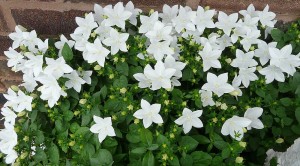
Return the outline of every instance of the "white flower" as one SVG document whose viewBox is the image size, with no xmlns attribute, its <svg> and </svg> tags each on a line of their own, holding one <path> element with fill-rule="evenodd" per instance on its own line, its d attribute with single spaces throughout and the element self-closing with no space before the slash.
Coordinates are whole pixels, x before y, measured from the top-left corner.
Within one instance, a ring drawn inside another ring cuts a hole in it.
<svg viewBox="0 0 300 166">
<path fill-rule="evenodd" d="M 198 5 L 196 16 L 192 21 L 196 26 L 198 31 L 202 34 L 206 27 L 207 28 L 214 28 L 215 26 L 215 25 L 212 19 L 213 19 L 214 13 L 215 15 L 215 10 L 204 10 L 203 7 L 199 6 Z"/>
<path fill-rule="evenodd" d="M 6 165 L 7 164 L 13 164 L 18 157 L 18 155 L 16 151 L 15 150 L 11 150 L 7 155 L 5 158 Z"/>
<path fill-rule="evenodd" d="M 275 13 L 271 12 L 269 12 L 269 7 L 267 4 L 263 11 L 260 11 L 258 14 L 260 21 L 263 26 L 274 27 L 274 23 L 273 20 L 275 19 L 276 15 Z"/>
<path fill-rule="evenodd" d="M 37 76 L 44 70 L 42 69 L 43 65 L 43 55 L 34 55 L 34 54 L 30 52 L 26 52 L 25 55 L 28 59 L 24 64 L 25 67 L 29 69 L 32 69 L 34 76 Z"/>
<path fill-rule="evenodd" d="M 93 118 L 95 123 L 97 123 L 90 127 L 90 132 L 98 134 L 98 138 L 100 143 L 102 143 L 104 139 L 108 136 L 116 136 L 114 128 L 113 129 L 112 124 L 111 117 L 102 118 L 94 115 Z"/>
<path fill-rule="evenodd" d="M 149 105 L 151 104 L 147 101 L 143 99 L 141 101 L 141 105 L 142 109 L 137 110 L 133 115 L 135 117 L 139 119 L 143 119 L 143 124 L 145 128 L 148 128 L 152 123 L 161 124 L 163 123 L 163 120 L 160 114 L 159 113 L 161 106 L 161 104 L 155 104 Z"/>
<path fill-rule="evenodd" d="M 246 88 L 249 86 L 251 80 L 252 81 L 258 80 L 258 78 L 254 72 L 255 72 L 256 68 L 257 67 L 253 67 L 251 68 L 240 68 L 239 73 L 240 74 L 236 77 L 235 77 L 233 81 L 235 85 L 239 86 L 240 84 L 241 86 L 241 82 Z"/>
<path fill-rule="evenodd" d="M 231 39 L 228 35 L 224 34 L 222 37 L 218 38 L 217 38 L 216 42 L 219 46 L 220 51 L 221 50 L 224 50 L 225 48 L 233 45 Z"/>
<path fill-rule="evenodd" d="M 36 82 L 33 75 L 31 74 L 24 74 L 23 77 L 23 82 L 20 86 L 26 87 L 25 88 L 27 92 L 32 92 L 38 84 Z"/>
<path fill-rule="evenodd" d="M 4 122 L 5 124 L 8 123 L 12 125 L 16 124 L 15 123 L 15 119 L 16 121 L 17 116 L 11 109 L 7 107 L 3 107 L 1 110 L 1 115 L 2 113 L 4 120 L 5 118 L 5 122 Z"/>
<path fill-rule="evenodd" d="M 59 99 L 61 95 L 64 96 L 68 95 L 62 90 L 57 81 L 56 78 L 51 75 L 40 75 L 36 80 L 43 84 L 42 86 L 38 88 L 38 91 L 42 92 L 40 98 L 48 102 L 49 107 L 51 108 L 56 104 Z"/>
<path fill-rule="evenodd" d="M 236 51 L 236 58 L 232 60 L 231 66 L 239 68 L 245 68 L 252 67 L 258 65 L 258 63 L 253 59 L 254 53 L 253 51 L 252 51 L 245 53 L 242 51 L 238 49 Z"/>
<path fill-rule="evenodd" d="M 225 93 L 229 93 L 233 91 L 234 89 L 231 85 L 227 83 L 228 79 L 228 73 L 224 73 L 217 76 L 216 75 L 212 73 L 208 73 L 207 76 L 207 83 L 204 84 L 201 89 L 214 92 L 214 93 L 218 95 L 218 97 L 222 96 Z"/>
<path fill-rule="evenodd" d="M 250 48 L 252 44 L 256 44 L 261 40 L 257 39 L 260 37 L 260 31 L 258 30 L 251 30 L 253 31 L 248 31 L 246 35 L 242 36 L 244 38 L 239 42 L 242 44 L 245 51 L 249 51 Z"/>
<path fill-rule="evenodd" d="M 209 38 L 201 37 L 200 36 L 200 41 L 201 45 L 205 46 L 206 43 L 209 43 L 211 46 L 213 50 L 221 50 L 223 49 L 219 46 L 217 38 L 218 38 L 221 36 L 215 33 L 211 33 L 208 37 Z"/>
<path fill-rule="evenodd" d="M 12 47 L 14 49 L 18 48 L 21 44 L 21 43 L 24 39 L 24 35 L 25 36 L 23 32 L 24 31 L 26 31 L 22 26 L 18 25 L 15 28 L 15 32 L 9 34 L 9 37 L 13 40 Z M 28 33 L 27 31 L 26 33 Z"/>
<path fill-rule="evenodd" d="M 29 50 L 35 53 L 39 53 L 40 55 L 40 53 L 45 54 L 48 49 L 49 45 L 48 44 L 48 39 L 47 39 L 43 42 L 42 40 L 38 38 L 37 40 L 37 44 L 38 48 L 39 49 Z"/>
<path fill-rule="evenodd" d="M 97 28 L 96 28 L 94 32 L 99 35 L 96 37 L 100 39 L 100 41 L 102 41 L 107 38 L 110 37 L 110 32 L 113 28 L 112 27 L 108 27 L 102 24 Z"/>
<path fill-rule="evenodd" d="M 32 109 L 31 105 L 33 98 L 30 96 L 25 95 L 20 89 L 18 92 L 19 93 L 14 92 L 13 90 L 9 88 L 8 90 L 8 94 L 3 94 L 4 96 L 8 101 L 3 105 L 6 106 L 12 107 L 15 112 L 20 112 L 26 109 L 27 111 L 31 111 Z"/>
<path fill-rule="evenodd" d="M 62 50 L 64 46 L 65 43 L 66 45 L 66 42 L 71 49 L 74 45 L 75 43 L 75 41 L 71 40 L 69 40 L 63 35 L 60 36 L 60 41 L 58 41 L 55 43 L 55 47 L 60 50 L 59 51 L 58 55 L 61 56 L 62 56 Z"/>
<path fill-rule="evenodd" d="M 266 80 L 266 84 L 268 84 L 274 81 L 274 79 L 280 82 L 284 82 L 285 78 L 285 77 L 282 70 L 280 68 L 273 65 L 270 65 L 260 70 L 259 71 L 260 74 L 265 75 Z"/>
<path fill-rule="evenodd" d="M 85 35 L 85 36 L 81 34 L 76 34 L 72 33 L 74 34 L 70 34 L 71 38 L 76 41 L 75 42 L 74 48 L 80 51 L 84 51 L 85 49 L 86 43 L 88 43 L 89 36 Z"/>
<path fill-rule="evenodd" d="M 91 84 L 91 79 L 92 71 L 82 71 L 78 72 L 78 73 L 87 84 Z"/>
<path fill-rule="evenodd" d="M 165 67 L 163 62 L 159 61 L 158 61 L 153 70 L 152 68 L 149 64 L 145 66 L 144 73 L 147 78 L 151 80 L 151 90 L 157 90 L 161 88 L 167 89 L 171 88 L 171 82 L 170 80 L 176 71 L 176 69 L 171 68 L 167 68 Z"/>
<path fill-rule="evenodd" d="M 10 67 L 14 67 L 21 63 L 24 57 L 22 54 L 16 51 L 10 47 L 9 50 L 10 51 L 4 51 L 4 53 L 8 58 L 7 66 Z"/>
<path fill-rule="evenodd" d="M 155 13 L 152 13 L 149 17 L 141 15 L 140 17 L 141 25 L 139 28 L 139 33 L 145 33 L 151 30 L 152 30 L 152 29 L 154 26 L 155 22 L 159 21 L 158 20 L 158 12 L 153 12 Z"/>
<path fill-rule="evenodd" d="M 170 47 L 170 41 L 164 41 L 160 42 L 157 42 L 149 44 L 151 45 L 147 48 L 147 52 L 150 54 L 153 54 L 154 58 L 158 61 L 162 60 L 164 57 L 164 55 L 170 55 L 174 54 L 174 50 Z"/>
<path fill-rule="evenodd" d="M 125 29 L 125 21 L 129 19 L 132 14 L 130 11 L 125 10 L 124 5 L 123 7 L 123 2 L 119 2 L 112 8 L 104 8 L 104 13 L 108 18 L 103 21 L 106 27 L 107 26 L 113 26 L 115 25 L 123 29 Z"/>
<path fill-rule="evenodd" d="M 67 80 L 65 84 L 68 89 L 73 88 L 78 92 L 82 91 L 81 90 L 81 85 L 87 83 L 80 77 L 79 76 L 76 70 L 74 70 L 69 74 L 65 74 L 63 77 L 70 79 L 68 81 Z"/>
<path fill-rule="evenodd" d="M 185 8 L 181 6 L 180 5 L 178 16 L 173 19 L 172 20 L 173 26 L 174 26 L 176 31 L 179 33 L 183 30 L 185 29 L 188 30 L 195 31 L 195 26 L 193 22 L 192 24 L 192 20 L 194 20 L 196 16 L 196 12 L 191 10 L 192 9 Z"/>
<path fill-rule="evenodd" d="M 183 77 L 182 76 L 182 71 L 186 65 L 185 63 L 178 61 L 176 61 L 174 57 L 170 55 L 168 55 L 165 59 L 164 64 L 165 68 L 169 68 L 176 69 L 176 72 L 172 75 L 179 78 Z"/>
<path fill-rule="evenodd" d="M 171 7 L 169 5 L 165 4 L 163 6 L 163 13 L 160 13 L 159 15 L 161 19 L 162 17 L 162 22 L 168 25 L 172 25 L 172 19 L 173 19 L 177 16 L 178 12 L 178 5 L 175 5 Z"/>
<path fill-rule="evenodd" d="M 55 60 L 51 58 L 46 58 L 46 61 L 47 65 L 45 69 L 44 68 L 44 73 L 48 75 L 52 75 L 57 79 L 64 75 L 66 73 L 70 73 L 74 70 L 68 65 L 67 65 L 63 57 L 59 57 L 59 58 Z"/>
<path fill-rule="evenodd" d="M 156 21 L 158 22 L 155 22 L 153 29 L 149 31 L 144 35 L 149 38 L 151 43 L 156 42 L 162 41 L 162 40 L 166 41 L 170 41 L 172 40 L 172 36 L 171 38 L 170 34 L 172 30 L 172 26 L 166 26 L 162 23 L 160 21 Z"/>
<path fill-rule="evenodd" d="M 14 130 L 14 126 L 8 123 L 6 123 L 5 126 L 5 128 L 0 130 L 0 151 L 5 154 L 10 154 L 13 149 L 17 144 L 17 138 L 18 138 L 17 134 Z"/>
<path fill-rule="evenodd" d="M 213 106 L 215 105 L 215 101 L 214 103 L 212 96 L 212 92 L 210 91 L 203 90 L 199 90 L 199 91 L 201 98 L 202 106 L 204 107 L 209 106 Z"/>
<path fill-rule="evenodd" d="M 132 14 L 129 19 L 129 22 L 134 25 L 137 25 L 137 15 L 139 15 L 142 11 L 141 9 L 135 8 L 134 7 L 134 3 L 133 5 L 132 1 L 130 1 L 126 4 L 125 9 L 126 10 L 132 13 Z"/>
<path fill-rule="evenodd" d="M 103 47 L 99 39 L 98 38 L 93 42 L 95 43 L 88 43 L 86 44 L 86 48 L 84 52 L 82 53 L 83 57 L 83 59 L 87 61 L 88 63 L 92 63 L 97 62 L 100 66 L 104 67 L 105 62 L 105 58 L 107 57 L 110 52 L 110 51 Z"/>
<path fill-rule="evenodd" d="M 94 12 L 93 16 L 95 21 L 99 24 L 104 20 L 104 9 L 102 8 L 103 7 L 97 4 L 95 4 L 94 7 Z"/>
<path fill-rule="evenodd" d="M 179 125 L 183 125 L 184 132 L 185 134 L 189 132 L 192 128 L 193 127 L 199 128 L 203 127 L 203 123 L 202 122 L 199 118 L 202 114 L 203 111 L 202 110 L 198 110 L 193 112 L 189 109 L 188 108 L 184 108 L 182 115 L 182 116 L 175 120 L 175 123 Z"/>
<path fill-rule="evenodd" d="M 129 36 L 129 34 L 127 33 L 120 33 L 114 29 L 111 29 L 110 33 L 110 37 L 107 38 L 103 40 L 103 43 L 106 45 L 111 47 L 111 54 L 114 55 L 120 50 L 124 52 L 127 52 L 126 42 Z"/>
<path fill-rule="evenodd" d="M 243 20 L 240 19 L 238 22 L 238 25 L 244 28 L 248 31 L 254 31 L 258 30 L 257 27 L 259 19 L 258 17 L 251 17 L 251 16 L 247 14 L 248 15 L 245 15 Z"/>
<path fill-rule="evenodd" d="M 213 50 L 210 44 L 210 43 L 207 42 L 204 46 L 203 50 L 198 52 L 202 58 L 203 62 L 203 71 L 205 72 L 211 68 L 221 68 L 221 64 L 218 59 L 220 58 L 222 51 L 220 50 Z"/>
<path fill-rule="evenodd" d="M 250 125 L 251 124 L 251 120 L 248 119 L 243 117 L 233 116 L 233 117 L 226 120 L 222 127 L 221 132 L 224 136 L 229 135 L 233 138 L 239 141 L 241 140 L 244 134 L 243 127 L 246 127 Z"/>
<path fill-rule="evenodd" d="M 270 56 L 271 56 L 270 65 L 273 65 L 278 67 L 284 72 L 285 72 L 290 75 L 293 75 L 296 71 L 295 67 L 299 67 L 300 65 L 300 58 L 296 56 L 291 54 L 292 52 L 292 46 L 290 45 L 286 45 L 280 50 L 276 48 L 269 48 Z"/>
<path fill-rule="evenodd" d="M 258 49 L 254 50 L 255 52 L 254 56 L 259 57 L 259 62 L 260 60 L 261 65 L 265 65 L 269 61 L 271 57 L 270 58 L 269 48 L 275 48 L 277 44 L 277 42 L 272 42 L 267 44 L 267 43 L 261 40 L 257 45 L 258 47 Z"/>
<path fill-rule="evenodd" d="M 236 27 L 237 24 L 236 23 L 238 19 L 238 13 L 235 13 L 228 15 L 221 11 L 220 11 L 218 15 L 218 22 L 215 23 L 215 26 L 218 28 L 223 30 L 226 35 L 230 36 L 230 31 L 231 33 L 232 28 Z"/>
<path fill-rule="evenodd" d="M 89 37 L 92 30 L 98 26 L 96 22 L 94 20 L 93 13 L 91 12 L 84 17 L 86 18 L 76 17 L 75 20 L 79 27 L 76 28 L 74 32 L 74 34 L 82 35 L 86 37 Z"/>
<path fill-rule="evenodd" d="M 147 88 L 151 86 L 152 81 L 148 78 L 142 73 L 137 73 L 133 75 L 134 78 L 138 81 L 140 82 L 138 84 L 139 88 Z M 144 71 L 145 73 L 145 69 L 146 69 L 145 67 Z"/>
<path fill-rule="evenodd" d="M 236 43 L 239 38 L 240 37 L 245 36 L 247 33 L 247 28 L 243 26 L 239 26 L 241 25 L 238 26 L 233 29 L 233 34 L 230 36 L 232 43 Z"/>
<path fill-rule="evenodd" d="M 247 8 L 247 10 L 242 10 L 238 12 L 245 17 L 246 15 L 250 15 L 252 17 L 258 17 L 258 13 L 260 12 L 256 11 L 255 12 L 255 8 L 253 4 L 250 4 Z"/>
<path fill-rule="evenodd" d="M 248 127 L 247 125 L 247 130 L 250 130 L 252 128 L 260 129 L 264 128 L 264 126 L 262 122 L 258 118 L 262 115 L 263 111 L 263 109 L 259 107 L 256 107 L 252 108 L 248 108 L 244 114 L 244 117 L 250 120 L 251 120 L 251 125 L 250 123 Z"/>
</svg>

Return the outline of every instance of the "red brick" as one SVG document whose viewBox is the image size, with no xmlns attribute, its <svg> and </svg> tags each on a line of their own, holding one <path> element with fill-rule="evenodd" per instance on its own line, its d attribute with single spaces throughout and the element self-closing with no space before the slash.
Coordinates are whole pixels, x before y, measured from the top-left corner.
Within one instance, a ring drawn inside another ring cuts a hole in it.
<svg viewBox="0 0 300 166">
<path fill-rule="evenodd" d="M 4 98 L 2 93 L 0 93 L 0 111 L 3 106 L 5 102 L 5 98 Z M 4 126 L 3 125 L 3 120 L 1 120 L 3 116 L 2 115 L 0 112 L 0 128 L 1 130 Z"/>
<path fill-rule="evenodd" d="M 12 41 L 9 37 L 5 36 L 0 36 L 0 56 L 4 56 L 4 51 L 8 50 L 11 45 L 12 45 Z"/>
<path fill-rule="evenodd" d="M 68 11 L 65 11 L 63 14 L 61 19 L 62 25 L 61 29 L 59 34 L 68 34 L 73 33 L 76 27 L 78 26 L 75 21 L 75 17 L 83 17 L 85 13 L 90 12 L 88 11 L 72 10 Z M 56 35 L 58 35 L 57 33 Z"/>
<path fill-rule="evenodd" d="M 7 32 L 8 31 L 8 27 L 4 17 L 3 15 L 3 11 L 2 13 L 1 9 L 0 7 L 0 31 L 3 32 Z"/>
</svg>

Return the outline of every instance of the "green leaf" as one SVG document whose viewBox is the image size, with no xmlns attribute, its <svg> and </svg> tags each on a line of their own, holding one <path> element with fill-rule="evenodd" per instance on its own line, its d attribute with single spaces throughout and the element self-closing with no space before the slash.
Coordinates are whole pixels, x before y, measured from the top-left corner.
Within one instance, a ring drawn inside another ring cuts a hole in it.
<svg viewBox="0 0 300 166">
<path fill-rule="evenodd" d="M 271 32 L 271 35 L 274 40 L 278 42 L 278 41 L 282 41 L 283 39 L 284 34 L 281 30 L 277 29 L 273 29 Z"/>
<path fill-rule="evenodd" d="M 107 95 L 107 87 L 105 85 L 100 89 L 99 93 L 100 91 L 100 95 L 103 101 L 106 97 Z M 100 102 L 100 101 L 99 100 L 99 102 Z"/>
<path fill-rule="evenodd" d="M 131 143 L 137 143 L 141 141 L 140 136 L 136 134 L 130 134 L 132 133 L 126 135 L 126 139 Z"/>
<path fill-rule="evenodd" d="M 209 144 L 210 142 L 210 140 L 206 137 L 202 135 L 193 135 L 195 136 L 191 136 L 196 140 L 197 140 L 199 144 Z"/>
<path fill-rule="evenodd" d="M 182 157 L 180 160 L 181 165 L 184 166 L 193 166 L 193 159 L 191 155 L 185 155 L 185 157 Z"/>
<path fill-rule="evenodd" d="M 191 151 L 195 149 L 198 145 L 198 142 L 193 138 L 189 136 L 184 136 L 182 137 L 181 138 L 181 139 L 179 143 L 180 146 L 184 147 L 187 151 Z"/>
<path fill-rule="evenodd" d="M 120 75 L 120 78 L 115 80 L 113 83 L 113 86 L 117 88 L 121 88 L 125 87 L 126 88 L 128 84 L 128 81 L 126 76 L 122 75 L 121 77 Z"/>
<path fill-rule="evenodd" d="M 62 54 L 63 58 L 67 61 L 71 61 L 73 58 L 73 53 L 71 49 L 67 43 L 65 43 L 62 50 Z"/>
<path fill-rule="evenodd" d="M 59 151 L 58 147 L 54 144 L 52 142 L 51 146 L 48 151 L 49 159 L 52 164 L 57 165 L 59 164 Z"/>
<path fill-rule="evenodd" d="M 205 166 L 210 165 L 212 158 L 209 154 L 201 151 L 196 151 L 191 154 L 191 155 L 193 159 L 193 165 L 201 166 Z"/>
<path fill-rule="evenodd" d="M 157 149 L 158 149 L 159 145 L 157 144 L 153 144 L 151 145 L 147 148 L 147 149 L 151 151 L 153 151 Z"/>
<path fill-rule="evenodd" d="M 192 79 L 193 77 L 193 72 L 191 68 L 187 67 L 184 69 L 183 70 L 182 79 L 180 80 L 185 81 Z"/>
<path fill-rule="evenodd" d="M 148 150 L 144 147 L 139 147 L 134 149 L 130 152 L 132 153 L 139 154 L 143 154 Z"/>
<path fill-rule="evenodd" d="M 151 151 L 148 151 L 143 158 L 142 162 L 142 166 L 154 166 L 155 164 L 154 156 L 153 155 Z"/>
<path fill-rule="evenodd" d="M 82 116 L 81 126 L 85 126 L 89 124 L 92 119 L 92 115 L 88 112 L 85 112 Z"/>
<path fill-rule="evenodd" d="M 55 123 L 55 127 L 58 132 L 61 132 L 63 129 L 63 125 L 61 121 L 62 120 L 56 120 Z"/>
<path fill-rule="evenodd" d="M 222 159 L 226 159 L 226 158 L 230 157 L 231 152 L 230 148 L 225 148 L 224 150 L 223 148 L 221 155 L 222 155 Z"/>
<path fill-rule="evenodd" d="M 169 164 L 172 166 L 180 166 L 179 160 L 177 156 L 172 157 L 174 158 L 168 160 Z"/>
<path fill-rule="evenodd" d="M 293 125 L 291 128 L 292 131 L 298 135 L 300 135 L 300 124 L 298 125 Z"/>
<path fill-rule="evenodd" d="M 141 141 L 145 144 L 150 145 L 152 144 L 153 138 L 151 131 L 147 129 L 141 129 L 140 136 Z"/>
<path fill-rule="evenodd" d="M 104 104 L 104 108 L 108 110 L 113 111 L 115 112 L 120 110 L 122 106 L 122 104 L 120 100 L 116 99 L 108 99 Z"/>
<path fill-rule="evenodd" d="M 31 123 L 35 122 L 37 116 L 37 112 L 39 111 L 36 110 L 32 110 L 30 113 L 30 115 Z"/>
<path fill-rule="evenodd" d="M 115 147 L 119 144 L 118 143 L 114 138 L 112 138 L 109 137 L 105 139 L 102 144 L 104 148 L 108 148 Z"/>
<path fill-rule="evenodd" d="M 66 110 L 68 111 L 64 111 L 63 113 L 64 117 L 64 120 L 68 122 L 69 121 L 71 121 L 74 115 L 72 111 Z"/>
<path fill-rule="evenodd" d="M 36 137 L 35 142 L 36 144 L 40 144 L 44 143 L 44 135 L 42 131 L 37 131 L 36 133 Z"/>
<path fill-rule="evenodd" d="M 68 100 L 64 100 L 64 102 L 63 100 L 60 106 L 61 110 L 64 111 L 68 111 L 70 108 L 70 102 Z"/>
<path fill-rule="evenodd" d="M 290 106 L 293 102 L 290 98 L 282 98 L 281 100 L 280 98 L 280 103 L 281 101 L 282 105 L 286 106 Z"/>
<path fill-rule="evenodd" d="M 300 107 L 298 107 L 295 112 L 295 116 L 297 120 L 299 123 L 300 125 Z"/>
<path fill-rule="evenodd" d="M 40 161 L 44 161 L 47 160 L 47 156 L 44 150 L 39 147 L 37 147 L 36 150 L 34 157 L 35 160 L 38 164 Z"/>
<path fill-rule="evenodd" d="M 104 149 L 100 149 L 97 153 L 90 157 L 90 165 L 93 166 L 111 166 L 113 163 L 113 158 L 111 154 L 108 150 Z"/>
<path fill-rule="evenodd" d="M 116 69 L 119 73 L 124 75 L 127 76 L 128 76 L 129 68 L 127 63 L 125 62 L 120 62 L 116 64 Z"/>
</svg>

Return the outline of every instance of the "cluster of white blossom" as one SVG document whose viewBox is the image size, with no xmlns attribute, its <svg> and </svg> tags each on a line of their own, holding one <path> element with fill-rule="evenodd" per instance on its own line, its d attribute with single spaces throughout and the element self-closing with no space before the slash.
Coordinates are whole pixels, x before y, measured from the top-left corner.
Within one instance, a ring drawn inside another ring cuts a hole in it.
<svg viewBox="0 0 300 166">
<path fill-rule="evenodd" d="M 131 1 L 124 6 L 122 2 L 104 7 L 95 4 L 94 13 L 87 13 L 84 18 L 76 17 L 77 28 L 71 36 L 72 40 L 68 40 L 64 35 L 60 35 L 60 41 L 55 43 L 55 47 L 59 50 L 57 59 L 44 57 L 48 49 L 48 39 L 44 40 L 39 39 L 35 31 L 28 32 L 20 26 L 16 26 L 16 31 L 8 36 L 13 40 L 13 45 L 5 54 L 8 58 L 7 65 L 15 71 L 20 71 L 24 74 L 22 85 L 27 92 L 8 90 L 8 94 L 4 95 L 8 101 L 2 110 L 5 121 L 5 129 L 0 131 L 0 152 L 7 154 L 6 163 L 13 163 L 17 156 L 13 148 L 17 143 L 17 135 L 13 129 L 14 122 L 17 115 L 13 112 L 32 111 L 31 103 L 34 98 L 25 94 L 36 90 L 40 91 L 40 98 L 48 102 L 48 107 L 53 107 L 61 96 L 67 96 L 65 90 L 72 88 L 80 93 L 82 84 L 91 84 L 92 71 L 73 70 L 66 62 L 62 55 L 64 46 L 68 46 L 82 52 L 83 59 L 89 63 L 97 63 L 104 68 L 106 59 L 121 52 L 127 52 L 129 47 L 126 43 L 130 35 L 136 34 L 126 29 L 127 22 L 136 27 L 139 19 L 141 24 L 136 33 L 146 38 L 146 51 L 136 56 L 142 59 L 148 57 L 157 60 L 154 68 L 148 63 L 144 69 L 144 73 L 135 73 L 134 77 L 138 82 L 139 88 L 149 88 L 154 91 L 163 88 L 169 90 L 175 86 L 181 86 L 179 80 L 182 76 L 182 71 L 187 64 L 180 61 L 179 55 L 180 51 L 178 42 L 178 38 L 190 39 L 204 48 L 198 52 L 199 60 L 202 59 L 203 71 L 207 73 L 207 81 L 199 91 L 203 107 L 217 105 L 213 98 L 213 93 L 220 97 L 226 93 L 237 97 L 242 95 L 241 87 L 247 88 L 251 82 L 257 80 L 257 72 L 265 76 L 267 84 L 275 80 L 283 82 L 286 76 L 293 75 L 300 64 L 299 57 L 291 54 L 292 46 L 288 45 L 280 49 L 275 48 L 277 43 L 267 43 L 259 39 L 261 34 L 259 26 L 265 28 L 266 38 L 276 22 L 274 13 L 269 11 L 269 5 L 262 11 L 256 11 L 252 4 L 245 10 L 228 15 L 223 12 L 207 9 L 199 6 L 195 12 L 189 7 L 163 5 L 163 13 L 153 12 L 148 16 L 142 15 L 140 9 L 136 9 Z M 259 118 L 263 112 L 262 108 L 248 108 L 243 117 L 234 116 L 226 120 L 220 132 L 224 135 L 230 135 L 239 141 L 243 136 L 245 127 L 260 129 L 264 127 Z M 222 69 L 220 61 L 224 49 L 237 43 L 241 44 L 244 50 L 237 49 L 233 60 L 228 59 L 228 63 L 239 70 L 232 82 L 228 83 L 228 73 L 217 75 L 209 71 L 213 68 Z M 142 109 L 135 111 L 134 116 L 139 119 L 143 119 L 145 129 L 153 123 L 163 124 L 163 118 L 159 115 L 160 104 L 151 104 L 142 99 L 141 104 Z M 193 126 L 197 128 L 203 127 L 200 117 L 203 111 L 199 110 L 193 112 L 186 107 L 181 116 L 174 122 L 179 125 L 183 125 L 184 133 L 188 133 Z M 106 136 L 115 136 L 110 117 L 104 118 L 94 116 L 95 125 L 90 128 L 91 132 L 99 134 L 99 141 L 102 142 Z M 217 28 L 219 33 L 212 33 L 206 38 L 203 34 L 205 29 Z M 67 79 L 64 85 L 60 85 L 59 81 L 62 77 Z M 91 37 L 96 39 L 92 42 L 88 41 Z M 255 59 L 259 59 L 260 67 L 258 63 Z M 257 45 L 257 49 L 252 45 Z"/>
</svg>

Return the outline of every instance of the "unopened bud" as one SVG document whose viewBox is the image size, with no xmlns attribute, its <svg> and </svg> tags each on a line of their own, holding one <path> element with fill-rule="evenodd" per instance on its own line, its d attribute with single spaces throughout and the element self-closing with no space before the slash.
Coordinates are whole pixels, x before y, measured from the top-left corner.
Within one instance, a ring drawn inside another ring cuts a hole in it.
<svg viewBox="0 0 300 166">
<path fill-rule="evenodd" d="M 88 101 L 85 99 L 80 99 L 79 103 L 83 105 Z"/>
<path fill-rule="evenodd" d="M 14 85 L 13 84 L 10 88 L 14 91 L 16 92 L 20 90 L 19 89 L 18 86 Z"/>
<path fill-rule="evenodd" d="M 244 148 L 248 145 L 247 144 L 246 142 L 239 142 L 239 145 Z"/>
<path fill-rule="evenodd" d="M 25 153 L 22 153 L 20 157 L 21 159 L 25 159 L 28 155 L 28 152 L 23 152 Z"/>
<path fill-rule="evenodd" d="M 280 144 L 284 142 L 284 139 L 282 138 L 278 138 L 276 141 L 276 143 Z"/>
<path fill-rule="evenodd" d="M 75 141 L 71 141 L 70 143 L 69 141 L 69 146 L 71 146 L 71 147 L 75 145 L 76 142 Z"/>
<path fill-rule="evenodd" d="M 224 60 L 229 64 L 232 62 L 231 58 L 227 58 L 227 59 Z"/>
<path fill-rule="evenodd" d="M 96 65 L 95 67 L 94 65 L 94 70 L 98 71 L 99 69 L 100 71 L 101 67 L 100 65 Z"/>
<path fill-rule="evenodd" d="M 235 162 L 239 164 L 241 164 L 243 161 L 243 157 L 236 157 L 236 158 Z"/>
<path fill-rule="evenodd" d="M 20 117 L 24 116 L 26 113 L 26 111 L 22 111 L 20 112 L 19 112 L 17 116 Z"/>
</svg>

